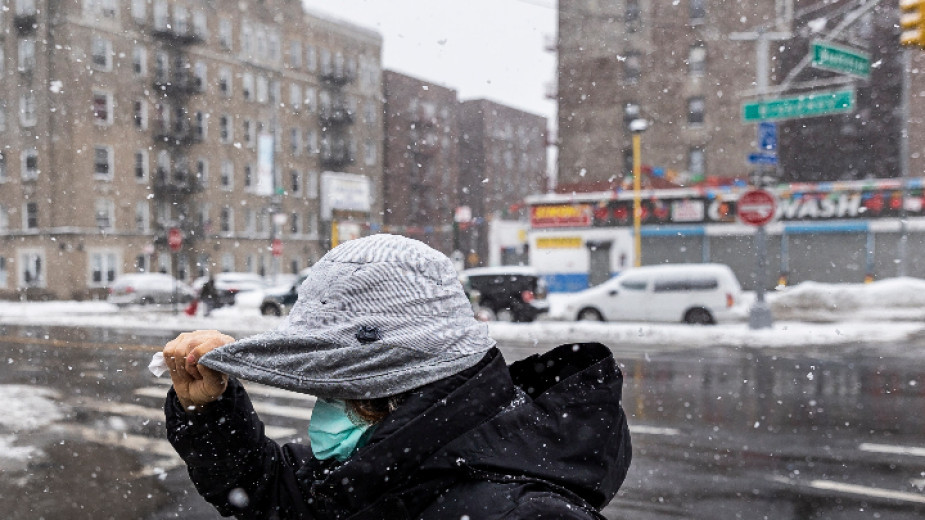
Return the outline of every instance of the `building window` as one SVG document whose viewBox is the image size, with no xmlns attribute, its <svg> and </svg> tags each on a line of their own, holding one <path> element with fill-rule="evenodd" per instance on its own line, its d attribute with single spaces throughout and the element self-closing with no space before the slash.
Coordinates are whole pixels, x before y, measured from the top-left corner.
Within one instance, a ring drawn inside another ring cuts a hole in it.
<svg viewBox="0 0 925 520">
<path fill-rule="evenodd" d="M 154 70 L 155 81 L 159 84 L 166 84 L 169 80 L 169 56 L 164 52 L 157 52 L 155 59 L 155 72 Z"/>
<path fill-rule="evenodd" d="M 306 188 L 308 199 L 316 199 L 318 196 L 318 173 L 314 171 L 309 172 Z"/>
<path fill-rule="evenodd" d="M 0 205 L 0 233 L 7 232 L 9 229 L 9 213 L 7 207 L 1 204 Z"/>
<path fill-rule="evenodd" d="M 232 208 L 226 206 L 221 208 L 220 217 L 220 232 L 225 233 L 231 233 L 233 230 L 233 212 Z"/>
<path fill-rule="evenodd" d="M 219 23 L 219 42 L 221 47 L 226 50 L 231 50 L 232 48 L 233 37 L 232 30 L 232 24 L 230 20 L 226 19 L 221 19 Z"/>
<path fill-rule="evenodd" d="M 221 259 L 221 272 L 234 272 L 235 266 L 234 257 L 232 253 L 223 253 Z"/>
<path fill-rule="evenodd" d="M 220 116 L 220 138 L 221 142 L 227 144 L 231 143 L 233 139 L 233 135 L 231 126 L 230 121 L 230 117 L 224 114 Z"/>
<path fill-rule="evenodd" d="M 311 45 L 307 45 L 305 52 L 305 63 L 306 67 L 309 71 L 314 72 L 317 70 L 317 56 L 315 47 Z"/>
<path fill-rule="evenodd" d="M 144 47 L 136 46 L 133 50 L 133 73 L 137 76 L 143 76 L 146 74 L 147 62 L 147 51 Z"/>
<path fill-rule="evenodd" d="M 706 0 L 689 0 L 689 12 L 691 25 L 698 25 L 704 23 L 706 16 Z"/>
<path fill-rule="evenodd" d="M 95 21 L 106 20 L 104 19 L 113 20 L 116 16 L 116 0 L 88 0 L 84 2 L 84 14 L 86 18 Z"/>
<path fill-rule="evenodd" d="M 305 94 L 304 103 L 307 110 L 311 112 L 317 112 L 317 99 L 316 90 L 310 87 L 305 89 Z"/>
<path fill-rule="evenodd" d="M 33 71 L 35 67 L 35 41 L 30 38 L 24 38 L 19 40 L 18 49 L 18 55 L 19 59 L 18 68 L 20 72 L 28 73 Z"/>
<path fill-rule="evenodd" d="M 257 102 L 264 104 L 268 102 L 269 98 L 269 81 L 267 77 L 261 75 L 256 77 L 256 98 Z"/>
<path fill-rule="evenodd" d="M 133 102 L 133 116 L 134 126 L 138 129 L 143 130 L 147 129 L 147 104 L 145 100 L 140 99 Z"/>
<path fill-rule="evenodd" d="M 7 262 L 5 257 L 0 256 L 0 288 L 7 288 L 8 286 L 7 278 L 8 278 Z"/>
<path fill-rule="evenodd" d="M 252 101 L 254 94 L 254 76 L 250 73 L 244 73 L 242 76 L 242 93 L 244 101 Z"/>
<path fill-rule="evenodd" d="M 705 101 L 703 97 L 697 96 L 688 99 L 688 124 L 691 126 L 703 126 L 705 119 Z"/>
<path fill-rule="evenodd" d="M 21 250 L 19 256 L 19 285 L 26 288 L 33 287 L 45 287 L 46 283 L 45 276 L 45 258 L 44 251 L 40 250 Z"/>
<path fill-rule="evenodd" d="M 624 20 L 627 32 L 635 32 L 640 29 L 641 15 L 640 0 L 626 0 Z"/>
<path fill-rule="evenodd" d="M 196 178 L 203 187 L 207 186 L 208 182 L 208 161 L 203 158 L 199 158 L 196 163 Z"/>
<path fill-rule="evenodd" d="M 38 154 L 37 149 L 33 148 L 22 150 L 21 171 L 21 176 L 23 180 L 33 180 L 37 179 L 40 172 L 38 165 Z"/>
<path fill-rule="evenodd" d="M 20 100 L 20 122 L 22 127 L 28 127 L 35 126 L 37 121 L 36 104 L 36 98 L 34 92 L 26 92 L 21 95 Z"/>
<path fill-rule="evenodd" d="M 169 27 L 169 7 L 166 0 L 156 0 L 153 6 L 154 26 L 155 30 L 160 31 L 166 31 Z"/>
<path fill-rule="evenodd" d="M 193 88 L 198 92 L 204 92 L 207 84 L 207 65 L 202 62 L 196 62 L 193 68 Z"/>
<path fill-rule="evenodd" d="M 150 209 L 148 201 L 137 201 L 135 209 L 135 229 L 137 232 L 144 233 L 148 232 L 150 228 Z"/>
<path fill-rule="evenodd" d="M 706 50 L 703 43 L 698 43 L 691 46 L 689 50 L 688 63 L 688 71 L 691 76 L 704 76 L 706 65 Z"/>
<path fill-rule="evenodd" d="M 243 122 L 243 127 L 244 141 L 246 146 L 251 147 L 255 146 L 254 125 L 250 120 L 245 119 Z"/>
<path fill-rule="evenodd" d="M 290 233 L 293 235 L 302 235 L 301 225 L 302 227 L 302 219 L 300 214 L 296 212 L 292 212 L 290 216 Z"/>
<path fill-rule="evenodd" d="M 706 170 L 705 165 L 705 150 L 701 147 L 693 147 L 689 149 L 688 162 L 688 173 L 692 176 L 703 176 Z"/>
<path fill-rule="evenodd" d="M 623 66 L 624 77 L 624 81 L 628 83 L 637 83 L 641 74 L 641 57 L 638 51 L 631 51 L 626 54 Z"/>
<path fill-rule="evenodd" d="M 111 147 L 105 146 L 96 146 L 94 149 L 94 178 L 100 180 L 111 180 L 114 171 L 113 162 L 113 151 Z"/>
<path fill-rule="evenodd" d="M 365 163 L 367 166 L 371 166 L 375 164 L 377 159 L 377 147 L 375 142 L 371 139 L 367 139 L 365 145 Z"/>
<path fill-rule="evenodd" d="M 26 202 L 23 206 L 23 220 L 22 225 L 23 229 L 30 230 L 38 229 L 39 226 L 38 221 L 38 206 L 37 202 Z"/>
<path fill-rule="evenodd" d="M 197 10 L 193 12 L 192 21 L 194 35 L 204 42 L 208 40 L 208 32 L 207 17 L 204 11 Z"/>
<path fill-rule="evenodd" d="M 290 193 L 293 195 L 297 195 L 301 194 L 302 186 L 302 173 L 298 170 L 292 169 L 294 170 L 290 170 Z"/>
<path fill-rule="evenodd" d="M 306 133 L 305 143 L 306 147 L 306 153 L 311 154 L 317 154 L 319 150 L 318 147 L 317 133 L 313 130 L 308 130 Z"/>
<path fill-rule="evenodd" d="M 289 100 L 290 107 L 295 110 L 299 110 L 301 108 L 302 100 L 302 90 L 300 85 L 294 83 L 290 85 Z"/>
<path fill-rule="evenodd" d="M 253 169 L 251 165 L 248 164 L 244 166 L 243 178 L 244 189 L 250 189 L 254 187 Z"/>
<path fill-rule="evenodd" d="M 223 68 L 219 70 L 218 81 L 219 92 L 226 98 L 232 96 L 232 78 L 231 71 L 227 68 Z"/>
<path fill-rule="evenodd" d="M 7 172 L 6 157 L 6 153 L 0 152 L 0 183 L 4 182 L 8 180 Z"/>
<path fill-rule="evenodd" d="M 115 279 L 118 273 L 119 268 L 118 263 L 118 254 L 110 250 L 102 250 L 88 252 L 89 259 L 90 271 L 89 286 L 106 286 L 112 283 Z"/>
<path fill-rule="evenodd" d="M 134 174 L 136 181 L 143 182 L 147 180 L 149 168 L 148 163 L 148 150 L 140 149 L 134 153 Z"/>
<path fill-rule="evenodd" d="M 98 229 L 102 231 L 112 230 L 114 221 L 114 204 L 111 200 L 105 199 L 97 199 L 94 208 L 95 222 Z"/>
<path fill-rule="evenodd" d="M 101 71 L 110 71 L 112 67 L 112 43 L 107 39 L 96 37 L 94 37 L 91 46 L 91 61 L 94 68 Z"/>
<path fill-rule="evenodd" d="M 145 23 L 147 16 L 147 0 L 132 0 L 131 11 L 132 18 L 138 23 Z"/>
<path fill-rule="evenodd" d="M 98 124 L 105 124 L 107 125 L 112 123 L 112 98 L 110 94 L 105 92 L 95 91 L 93 94 L 92 108 L 94 120 Z"/>
<path fill-rule="evenodd" d="M 232 190 L 234 183 L 234 164 L 230 161 L 226 161 L 222 163 L 220 179 L 220 185 L 223 189 L 228 190 Z"/>
<path fill-rule="evenodd" d="M 302 64 L 302 51 L 301 42 L 296 41 L 290 42 L 289 51 L 289 64 L 291 68 L 301 68 Z"/>
<path fill-rule="evenodd" d="M 201 111 L 196 111 L 194 118 L 194 136 L 196 140 L 201 142 L 206 140 L 207 134 L 207 115 Z"/>
<path fill-rule="evenodd" d="M 254 208 L 246 208 L 244 215 L 244 224 L 245 222 L 244 232 L 248 234 L 254 233 L 256 229 L 256 216 Z"/>
<path fill-rule="evenodd" d="M 15 14 L 18 16 L 31 16 L 36 15 L 36 11 L 35 0 L 16 0 L 15 5 Z"/>
<path fill-rule="evenodd" d="M 294 156 L 298 156 L 301 151 L 301 133 L 300 129 L 296 128 L 290 128 L 290 153 Z"/>
</svg>

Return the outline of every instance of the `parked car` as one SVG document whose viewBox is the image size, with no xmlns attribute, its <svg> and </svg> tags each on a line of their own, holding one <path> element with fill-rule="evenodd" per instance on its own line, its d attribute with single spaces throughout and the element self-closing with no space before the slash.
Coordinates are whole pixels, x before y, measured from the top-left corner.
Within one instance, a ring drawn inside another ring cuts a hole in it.
<svg viewBox="0 0 925 520">
<path fill-rule="evenodd" d="M 533 321 L 540 315 L 548 310 L 546 281 L 532 268 L 524 266 L 503 266 L 499 267 L 470 268 L 461 272 L 460 279 L 470 296 L 470 300 L 477 299 L 477 316 L 488 321 L 528 322 Z"/>
<path fill-rule="evenodd" d="M 228 306 L 234 305 L 236 295 L 242 292 L 265 289 L 267 284 L 261 275 L 255 273 L 239 272 L 223 272 L 214 274 L 215 286 L 218 296 L 216 307 Z M 192 285 L 197 295 L 207 280 L 209 276 L 203 276 L 195 280 Z"/>
<path fill-rule="evenodd" d="M 683 322 L 693 324 L 712 324 L 743 319 L 747 314 L 742 301 L 742 292 L 740 284 L 733 272 L 728 266 L 720 264 L 666 264 L 632 268 L 599 285 L 563 298 L 561 311 L 554 309 L 554 315 L 570 320 Z"/>
<path fill-rule="evenodd" d="M 299 275 L 295 282 L 285 289 L 266 290 L 265 295 L 260 305 L 260 312 L 264 315 L 281 316 L 288 313 L 292 306 L 296 301 L 298 297 L 298 289 L 307 276 Z"/>
<path fill-rule="evenodd" d="M 188 285 L 167 274 L 159 273 L 136 273 L 119 276 L 110 288 L 107 301 L 120 307 L 131 305 L 172 304 L 176 299 L 177 303 L 187 303 L 196 298 L 196 292 Z"/>
</svg>

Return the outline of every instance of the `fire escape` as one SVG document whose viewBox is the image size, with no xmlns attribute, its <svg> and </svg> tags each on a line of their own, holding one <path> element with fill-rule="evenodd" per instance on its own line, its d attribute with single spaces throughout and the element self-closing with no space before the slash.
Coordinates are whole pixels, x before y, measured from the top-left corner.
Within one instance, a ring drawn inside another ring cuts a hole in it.
<svg viewBox="0 0 925 520">
<path fill-rule="evenodd" d="M 319 116 L 321 124 L 320 163 L 323 168 L 336 171 L 342 170 L 355 161 L 356 152 L 350 130 L 354 120 L 355 107 L 347 100 L 346 87 L 355 80 L 355 71 L 345 65 L 342 55 L 337 55 L 336 59 L 323 65 L 320 77 L 323 83 Z"/>
<path fill-rule="evenodd" d="M 192 202 L 195 196 L 203 190 L 202 181 L 191 166 L 190 153 L 191 147 L 202 139 L 200 128 L 191 124 L 189 105 L 190 98 L 203 90 L 202 76 L 193 73 L 187 51 L 190 46 L 201 42 L 202 38 L 189 27 L 176 23 L 172 25 L 156 22 L 152 34 L 155 38 L 155 65 L 153 87 L 157 97 L 151 128 L 154 143 L 152 149 L 156 167 L 152 182 L 154 200 L 158 209 L 155 225 L 155 244 L 162 247 L 167 245 L 169 229 L 176 228 L 182 232 L 184 249 L 204 236 L 204 231 L 194 215 Z"/>
</svg>

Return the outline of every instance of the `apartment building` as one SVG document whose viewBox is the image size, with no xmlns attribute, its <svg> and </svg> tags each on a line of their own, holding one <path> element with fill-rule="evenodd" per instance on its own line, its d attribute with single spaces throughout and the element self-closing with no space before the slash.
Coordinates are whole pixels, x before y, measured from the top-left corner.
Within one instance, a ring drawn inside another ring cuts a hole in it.
<svg viewBox="0 0 925 520">
<path fill-rule="evenodd" d="M 386 231 L 402 234 L 422 241 L 446 254 L 450 254 L 458 247 L 454 242 L 454 214 L 459 202 L 458 186 L 459 178 L 459 103 L 456 90 L 387 69 L 383 74 L 385 145 L 383 195 L 386 205 L 383 219 Z"/>
<path fill-rule="evenodd" d="M 459 223 L 459 249 L 466 255 L 465 262 L 467 266 L 487 265 L 489 257 L 489 239 L 488 226 L 491 221 L 504 218 L 516 219 L 522 211 L 523 202 L 528 195 L 544 193 L 547 188 L 546 150 L 547 146 L 547 118 L 488 100 L 477 99 L 461 102 L 459 119 L 460 165 L 459 190 L 460 204 L 469 218 Z M 506 263 L 512 263 L 518 259 L 508 258 Z M 518 261 L 527 261 L 525 255 Z"/>
<path fill-rule="evenodd" d="M 856 104 L 847 112 L 777 121 L 779 165 L 770 173 L 782 181 L 827 181 L 900 177 L 902 54 L 899 43 L 897 2 L 867 2 L 860 0 L 771 0 L 763 2 L 741 2 L 734 0 L 610 0 L 599 2 L 559 1 L 559 31 L 556 48 L 558 59 L 558 180 L 563 184 L 623 185 L 632 175 L 632 137 L 627 124 L 638 117 L 651 123 L 642 136 L 642 163 L 656 174 L 686 185 L 709 178 L 744 179 L 757 168 L 747 160 L 757 149 L 756 123 L 743 119 L 743 104 L 764 99 L 795 97 L 819 91 L 852 90 Z M 867 54 L 872 65 L 869 77 L 858 77 L 813 66 L 810 47 L 814 41 L 829 42 Z M 912 73 L 910 93 L 910 171 L 920 175 L 925 165 L 920 149 L 925 146 L 920 79 Z M 915 50 L 912 71 L 924 62 Z"/>
<path fill-rule="evenodd" d="M 332 222 L 352 220 L 375 226 L 383 208 L 377 195 L 382 179 L 381 37 L 378 33 L 306 12 L 297 0 L 218 2 L 199 0 L 93 0 L 78 2 L 18 0 L 0 15 L 0 83 L 4 92 L 0 106 L 0 297 L 82 298 L 102 295 L 118 274 L 139 271 L 164 271 L 186 280 L 217 271 L 294 272 L 311 264 L 330 247 Z M 350 204 L 325 203 L 325 189 L 346 191 Z"/>
</svg>

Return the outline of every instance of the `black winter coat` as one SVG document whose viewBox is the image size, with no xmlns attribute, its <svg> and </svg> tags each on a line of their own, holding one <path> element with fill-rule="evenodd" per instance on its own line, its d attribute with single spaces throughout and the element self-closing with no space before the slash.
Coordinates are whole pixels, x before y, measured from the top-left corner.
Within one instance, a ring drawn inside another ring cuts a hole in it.
<svg viewBox="0 0 925 520">
<path fill-rule="evenodd" d="M 631 444 L 625 415 L 621 406 L 622 376 L 608 348 L 598 343 L 564 345 L 506 366 L 500 351 L 492 349 L 476 367 L 413 391 L 406 401 L 377 427 L 368 444 L 343 463 L 316 460 L 307 445 L 289 444 L 281 446 L 266 437 L 243 387 L 233 378 L 222 399 L 196 414 L 185 413 L 171 388 L 166 405 L 168 438 L 188 466 L 189 474 L 200 494 L 226 516 L 248 519 L 579 519 L 602 518 L 598 512 L 617 494 L 631 462 Z"/>
</svg>

